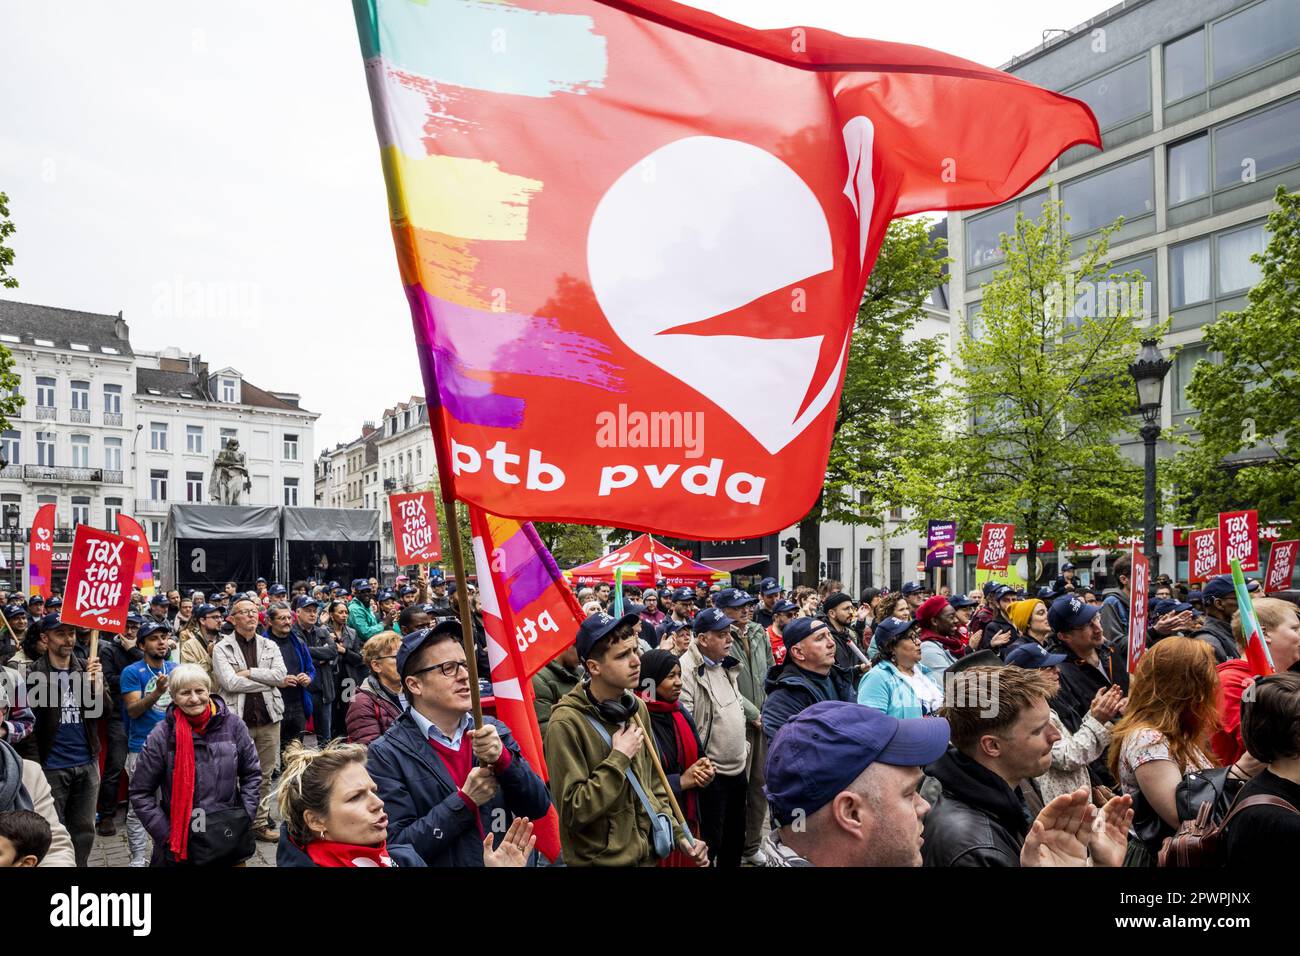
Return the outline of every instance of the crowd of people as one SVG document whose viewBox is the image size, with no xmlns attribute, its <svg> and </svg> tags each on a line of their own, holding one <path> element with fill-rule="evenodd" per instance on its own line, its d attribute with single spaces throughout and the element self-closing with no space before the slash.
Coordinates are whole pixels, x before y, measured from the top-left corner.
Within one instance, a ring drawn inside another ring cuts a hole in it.
<svg viewBox="0 0 1300 956">
<path fill-rule="evenodd" d="M 1250 596 L 1276 674 L 1258 677 L 1245 659 L 1242 617 L 1231 578 L 1218 575 L 1193 592 L 1162 579 L 1151 592 L 1146 650 L 1133 674 L 1127 672 L 1130 566 L 1121 556 L 1102 592 L 1074 579 L 1073 568 L 1033 595 L 992 581 L 970 594 L 934 594 L 923 581 L 852 597 L 834 580 L 788 592 L 770 578 L 750 590 L 718 586 L 578 587 L 583 616 L 574 642 L 532 678 L 548 780 L 529 764 L 509 726 L 489 714 L 474 722 L 463 628 L 470 629 L 479 675 L 487 676 L 486 643 L 476 589 L 468 582 L 469 620 L 461 621 L 454 588 L 435 572 L 380 589 L 377 581 L 229 584 L 215 593 L 137 595 L 125 633 L 98 638 L 59 622 L 59 598 L 0 598 L 6 623 L 0 695 L 0 864 L 86 866 L 94 839 L 125 826 L 132 866 L 232 866 L 249 859 L 258 840 L 274 843 L 279 866 L 956 866 L 1149 866 L 1208 801 L 1218 838 L 1203 865 L 1250 863 L 1300 846 L 1300 592 Z M 555 808 L 562 855 L 550 862 L 536 851 L 535 824 Z"/>
</svg>

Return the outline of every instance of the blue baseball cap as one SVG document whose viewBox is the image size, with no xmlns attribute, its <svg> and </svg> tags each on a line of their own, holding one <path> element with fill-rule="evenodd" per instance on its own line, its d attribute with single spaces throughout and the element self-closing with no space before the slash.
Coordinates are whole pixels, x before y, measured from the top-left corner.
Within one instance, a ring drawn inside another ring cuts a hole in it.
<svg viewBox="0 0 1300 956">
<path fill-rule="evenodd" d="M 782 639 L 787 651 L 814 634 L 814 632 L 823 633 L 829 629 L 825 622 L 815 618 L 802 617 L 796 618 L 786 625 L 782 632 Z"/>
<path fill-rule="evenodd" d="M 57 595 L 53 596 L 45 602 L 46 611 L 60 608 L 63 602 L 61 597 Z"/>
<path fill-rule="evenodd" d="M 718 608 L 730 608 L 743 607 L 755 603 L 757 599 L 743 590 L 735 588 L 726 588 L 716 593 L 713 597 L 713 605 Z"/>
<path fill-rule="evenodd" d="M 991 595 L 994 601 L 999 601 L 1008 596 L 1015 596 L 1016 592 L 1011 586 L 1004 584 L 998 584 L 993 589 Z"/>
<path fill-rule="evenodd" d="M 170 604 L 165 594 L 160 593 L 153 595 L 149 602 L 150 606 L 167 605 Z"/>
<path fill-rule="evenodd" d="M 1068 654 L 1050 653 L 1034 641 L 1029 641 L 1014 648 L 1007 656 L 1005 663 L 1027 669 L 1047 668 L 1057 666 L 1063 663 L 1068 659 Z"/>
<path fill-rule="evenodd" d="M 994 589 L 1000 586 L 1000 583 L 992 579 L 986 580 L 982 586 L 982 590 L 985 596 L 990 596 Z"/>
<path fill-rule="evenodd" d="M 763 596 L 780 593 L 782 589 L 779 583 L 774 578 L 763 578 L 760 584 L 760 592 Z"/>
<path fill-rule="evenodd" d="M 1054 632 L 1059 632 L 1073 630 L 1089 623 L 1100 612 L 1100 606 L 1089 604 L 1077 595 L 1064 595 L 1054 601 L 1048 611 L 1049 624 Z"/>
<path fill-rule="evenodd" d="M 151 620 L 146 620 L 140 626 L 136 636 L 137 641 L 141 641 L 150 636 L 161 632 L 166 636 L 170 637 L 170 631 L 166 624 Z"/>
<path fill-rule="evenodd" d="M 904 620 L 893 617 L 888 617 L 881 621 L 874 630 L 873 635 L 877 648 L 883 648 L 895 642 L 918 624 L 915 620 Z"/>
<path fill-rule="evenodd" d="M 1052 601 L 1057 595 L 1056 590 L 1051 586 L 1041 586 L 1036 593 L 1036 598 L 1046 601 Z"/>
<path fill-rule="evenodd" d="M 39 619 L 37 628 L 39 632 L 48 632 L 53 630 L 62 626 L 72 627 L 72 625 L 63 625 L 57 613 L 48 613 Z"/>
<path fill-rule="evenodd" d="M 789 613 L 798 611 L 798 605 L 791 601 L 783 599 L 776 601 L 771 610 L 771 614 Z"/>
<path fill-rule="evenodd" d="M 922 582 L 916 581 L 910 581 L 903 584 L 901 591 L 904 596 L 924 591 L 929 589 Z"/>
<path fill-rule="evenodd" d="M 1060 569 L 1062 573 L 1075 570 L 1075 565 L 1068 561 L 1062 565 Z"/>
<path fill-rule="evenodd" d="M 1193 605 L 1197 603 L 1203 602 L 1204 598 L 1203 591 L 1196 589 L 1189 592 L 1188 597 L 1188 602 Z"/>
<path fill-rule="evenodd" d="M 773 739 L 766 762 L 764 791 L 778 826 L 789 825 L 801 814 L 806 817 L 821 809 L 874 762 L 903 767 L 922 767 L 946 753 L 951 732 L 947 720 L 937 717 L 898 719 L 873 708 L 845 701 L 822 701 L 808 707 L 783 726 Z"/>
<path fill-rule="evenodd" d="M 399 597 L 418 593 L 418 589 L 417 589 L 408 585 L 399 589 L 398 593 Z"/>
<path fill-rule="evenodd" d="M 7 619 L 14 619 L 20 616 L 26 616 L 27 612 L 25 606 L 21 604 L 11 604 L 5 606 L 3 612 Z"/>
<path fill-rule="evenodd" d="M 1253 593 L 1259 591 L 1261 587 L 1260 580 L 1251 578 L 1246 581 L 1246 588 L 1249 593 Z"/>
<path fill-rule="evenodd" d="M 279 596 L 287 594 L 287 590 L 285 586 L 281 584 L 274 584 L 269 589 L 269 594 L 273 596 Z"/>
<path fill-rule="evenodd" d="M 713 607 L 705 609 L 695 616 L 692 623 L 694 633 L 708 632 L 724 630 L 731 626 L 732 621 L 720 608 Z"/>
<path fill-rule="evenodd" d="M 379 602 L 395 599 L 396 596 L 392 590 L 388 589 L 382 589 L 377 593 L 376 597 Z"/>
<path fill-rule="evenodd" d="M 196 619 L 201 619 L 213 613 L 221 614 L 221 609 L 209 603 L 203 603 L 194 609 L 193 616 Z"/>
<path fill-rule="evenodd" d="M 628 613 L 616 618 L 601 611 L 587 617 L 580 626 L 575 642 L 580 660 L 585 661 L 592 647 L 622 624 L 637 624 L 640 615 Z"/>
<path fill-rule="evenodd" d="M 693 602 L 694 598 L 694 592 L 692 588 L 688 587 L 679 587 L 672 591 L 671 600 L 675 602 Z"/>
<path fill-rule="evenodd" d="M 134 625 L 138 627 L 144 623 L 145 618 L 134 612 L 130 612 L 126 618 L 126 623 L 129 625 Z"/>
<path fill-rule="evenodd" d="M 1203 584 L 1202 589 L 1203 600 L 1220 599 L 1235 596 L 1235 589 L 1231 575 L 1227 574 L 1221 574 L 1213 577 Z"/>
<path fill-rule="evenodd" d="M 956 609 L 962 609 L 979 606 L 979 602 L 964 595 L 958 594 L 949 598 L 949 604 Z"/>
<path fill-rule="evenodd" d="M 434 636 L 446 633 L 454 633 L 458 638 L 462 637 L 460 622 L 453 618 L 447 618 L 439 621 L 436 625 L 414 631 L 404 637 L 396 655 L 395 663 L 400 677 L 404 677 L 407 664 L 412 655 Z"/>
<path fill-rule="evenodd" d="M 293 607 L 295 611 L 309 606 L 319 608 L 321 604 L 312 598 L 304 595 L 297 598 L 293 601 Z"/>
</svg>

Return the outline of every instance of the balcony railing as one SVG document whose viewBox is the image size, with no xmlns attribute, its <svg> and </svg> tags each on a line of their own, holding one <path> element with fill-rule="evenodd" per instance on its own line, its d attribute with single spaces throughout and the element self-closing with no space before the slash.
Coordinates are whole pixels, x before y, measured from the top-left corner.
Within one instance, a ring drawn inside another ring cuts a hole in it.
<svg viewBox="0 0 1300 956">
<path fill-rule="evenodd" d="M 70 423 L 90 424 L 91 419 L 91 414 L 89 410 L 85 409 L 74 409 L 70 410 Z"/>
<path fill-rule="evenodd" d="M 103 424 L 107 426 L 121 426 L 123 423 L 123 416 L 121 413 L 107 412 L 103 412 Z"/>
<path fill-rule="evenodd" d="M 57 416 L 57 408 L 52 406 L 41 406 L 37 405 L 35 409 L 35 416 L 37 420 L 56 420 Z"/>
<path fill-rule="evenodd" d="M 123 473 L 119 470 L 57 466 L 24 465 L 23 470 L 24 479 L 30 481 L 50 481 L 66 483 L 104 483 L 123 484 Z"/>
<path fill-rule="evenodd" d="M 17 464 L 7 464 L 4 468 L 0 468 L 0 479 L 5 479 L 20 480 L 23 476 L 23 470 L 21 465 Z"/>
</svg>

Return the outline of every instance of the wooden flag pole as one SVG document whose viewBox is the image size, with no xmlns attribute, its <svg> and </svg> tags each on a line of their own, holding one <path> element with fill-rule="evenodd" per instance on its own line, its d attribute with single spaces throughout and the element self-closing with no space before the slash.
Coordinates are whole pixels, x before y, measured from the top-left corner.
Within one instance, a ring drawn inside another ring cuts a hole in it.
<svg viewBox="0 0 1300 956">
<path fill-rule="evenodd" d="M 0 611 L 0 617 L 3 618 L 5 627 L 15 644 L 15 646 L 21 649 L 21 644 L 9 621 L 8 615 Z"/>
<path fill-rule="evenodd" d="M 98 629 L 93 629 L 90 634 L 90 641 L 88 661 L 97 659 L 98 655 L 98 649 L 100 633 Z"/>
<path fill-rule="evenodd" d="M 458 602 L 470 689 L 473 716 L 476 730 L 483 726 L 482 710 L 480 698 L 476 651 L 463 552 L 457 516 L 455 499 L 448 497 L 444 489 L 442 498 L 449 528 L 453 568 L 456 576 Z"/>
<path fill-rule="evenodd" d="M 645 736 L 642 746 L 648 748 L 652 759 L 676 817 L 690 846 L 694 846 L 696 841 L 672 790 L 657 753 L 657 748 L 652 731 L 641 722 L 639 709 L 638 708 L 637 721 Z"/>
</svg>

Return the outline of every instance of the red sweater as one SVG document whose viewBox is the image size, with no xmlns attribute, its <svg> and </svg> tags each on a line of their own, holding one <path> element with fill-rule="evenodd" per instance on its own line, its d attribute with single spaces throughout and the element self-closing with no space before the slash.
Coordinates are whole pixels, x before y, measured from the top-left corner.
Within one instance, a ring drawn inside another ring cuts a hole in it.
<svg viewBox="0 0 1300 956">
<path fill-rule="evenodd" d="M 1223 766 L 1231 766 L 1245 751 L 1241 730 L 1242 697 L 1245 687 L 1255 679 L 1249 662 L 1244 659 L 1234 659 L 1218 665 L 1221 690 L 1219 709 L 1221 728 L 1211 736 L 1211 746 Z"/>
</svg>

